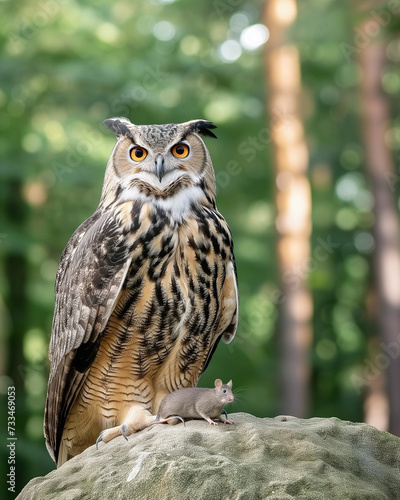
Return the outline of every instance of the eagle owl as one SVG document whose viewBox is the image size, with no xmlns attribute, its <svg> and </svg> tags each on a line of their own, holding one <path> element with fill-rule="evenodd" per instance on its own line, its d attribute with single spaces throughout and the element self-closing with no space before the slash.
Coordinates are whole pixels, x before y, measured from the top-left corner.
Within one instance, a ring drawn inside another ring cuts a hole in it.
<svg viewBox="0 0 400 500">
<path fill-rule="evenodd" d="M 112 118 L 104 122 L 116 135 L 117 141 L 107 165 L 100 202 L 96 210 L 73 234 L 61 256 L 55 284 L 55 307 L 49 351 L 51 366 L 48 386 L 44 427 L 47 447 L 58 466 L 96 442 L 96 438 L 108 442 L 121 434 L 126 436 L 151 424 L 165 395 L 179 388 L 195 386 L 221 338 L 227 343 L 233 339 L 237 327 L 238 305 L 236 270 L 231 235 L 227 224 L 216 208 L 215 178 L 211 158 L 201 136 L 215 137 L 213 123 L 203 120 L 195 120 L 179 124 L 155 125 L 135 125 L 125 118 Z"/>
</svg>

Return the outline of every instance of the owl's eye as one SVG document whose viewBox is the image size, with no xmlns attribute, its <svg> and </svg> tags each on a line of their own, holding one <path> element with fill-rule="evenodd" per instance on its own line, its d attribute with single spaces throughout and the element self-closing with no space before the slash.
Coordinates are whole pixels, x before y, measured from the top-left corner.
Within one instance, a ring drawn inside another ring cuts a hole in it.
<svg viewBox="0 0 400 500">
<path fill-rule="evenodd" d="M 145 159 L 147 155 L 147 151 L 144 148 L 137 146 L 133 148 L 132 148 L 130 152 L 130 155 L 131 159 L 137 162 L 141 161 Z"/>
<path fill-rule="evenodd" d="M 189 152 L 189 146 L 185 144 L 181 143 L 179 143 L 172 147 L 172 154 L 177 158 L 185 158 L 188 156 Z"/>
</svg>

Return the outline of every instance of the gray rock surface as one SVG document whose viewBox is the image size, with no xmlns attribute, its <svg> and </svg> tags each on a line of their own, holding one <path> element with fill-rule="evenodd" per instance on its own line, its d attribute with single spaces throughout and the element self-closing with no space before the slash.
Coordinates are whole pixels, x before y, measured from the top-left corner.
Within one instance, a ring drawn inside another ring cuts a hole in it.
<svg viewBox="0 0 400 500">
<path fill-rule="evenodd" d="M 259 499 L 278 500 L 371 500 L 400 499 L 400 439 L 367 425 L 340 421 L 336 418 L 303 420 L 292 417 L 258 418 L 248 414 L 239 413 L 228 416 L 238 424 L 212 426 L 204 421 L 190 421 L 183 425 L 157 425 L 130 436 L 127 443 L 121 436 L 108 444 L 100 443 L 98 451 L 94 446 L 46 476 L 33 479 L 18 496 L 17 500 L 126 500 L 179 500 L 183 499 L 226 500 L 255 500 Z"/>
</svg>

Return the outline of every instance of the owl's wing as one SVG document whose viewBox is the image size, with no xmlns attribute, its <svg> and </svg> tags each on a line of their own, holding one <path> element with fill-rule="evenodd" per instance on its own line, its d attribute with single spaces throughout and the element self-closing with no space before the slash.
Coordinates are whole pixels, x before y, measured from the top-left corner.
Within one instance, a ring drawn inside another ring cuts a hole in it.
<svg viewBox="0 0 400 500">
<path fill-rule="evenodd" d="M 220 303 L 221 313 L 218 330 L 224 342 L 229 344 L 233 339 L 236 332 L 238 323 L 239 303 L 237 279 L 237 272 L 234 254 L 232 236 L 228 224 L 220 213 L 216 211 L 216 217 L 213 217 L 215 230 L 221 239 L 222 245 L 229 256 L 229 260 L 226 267 L 224 280 L 221 292 L 221 301 Z M 214 248 L 213 238 L 211 236 L 211 240 Z"/>
<path fill-rule="evenodd" d="M 226 343 L 230 343 L 235 336 L 238 324 L 239 302 L 237 279 L 237 271 L 233 248 L 233 244 L 230 230 L 224 218 L 219 212 L 215 212 L 212 216 L 212 223 L 208 226 L 211 233 L 210 237 L 214 251 L 217 255 L 221 253 L 221 246 L 229 253 L 229 260 L 226 266 L 224 280 L 219 295 L 220 310 L 221 314 L 216 332 L 216 339 L 209 352 L 205 363 L 202 369 L 202 373 L 206 369 L 221 339 Z"/>
<path fill-rule="evenodd" d="M 95 358 L 102 332 L 105 327 L 112 312 L 130 265 L 129 250 L 120 223 L 109 213 L 98 210 L 77 229 L 68 243 L 61 257 L 56 279 L 55 292 L 56 296 L 49 355 L 51 365 L 45 413 L 45 428 L 46 443 L 51 455 L 57 460 L 60 442 L 66 418 L 73 403 L 86 377 L 87 371 Z"/>
<path fill-rule="evenodd" d="M 228 263 L 225 281 L 222 293 L 223 298 L 222 303 L 222 313 L 220 323 L 220 328 L 222 332 L 222 338 L 225 343 L 230 343 L 233 339 L 236 333 L 238 322 L 239 303 L 237 279 L 236 263 L 232 254 L 232 260 Z"/>
</svg>

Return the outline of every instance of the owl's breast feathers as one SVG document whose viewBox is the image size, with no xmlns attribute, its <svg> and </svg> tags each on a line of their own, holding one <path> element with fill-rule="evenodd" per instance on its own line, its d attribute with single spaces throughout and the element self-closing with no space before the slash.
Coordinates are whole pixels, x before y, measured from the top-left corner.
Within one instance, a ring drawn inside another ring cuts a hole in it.
<svg viewBox="0 0 400 500">
<path fill-rule="evenodd" d="M 196 379 L 205 367 L 217 340 L 223 334 L 226 341 L 230 340 L 236 328 L 237 302 L 236 281 L 231 236 L 225 221 L 219 213 L 209 208 L 194 209 L 182 224 L 177 224 L 164 209 L 156 205 L 137 202 L 120 207 L 121 220 L 131 220 L 124 231 L 129 230 L 131 264 L 113 313 L 114 321 L 119 324 L 120 342 L 126 342 L 126 337 L 133 333 L 141 335 L 140 345 L 133 354 L 137 376 L 142 377 L 154 370 L 168 358 L 172 350 L 179 348 L 179 356 L 171 356 L 179 365 L 175 369 L 177 381 L 170 381 L 170 389 L 179 383 L 179 378 Z"/>
<path fill-rule="evenodd" d="M 228 343 L 236 332 L 238 310 L 237 299 L 236 271 L 230 231 L 223 217 L 212 207 L 201 207 L 194 204 L 179 223 L 168 211 L 165 205 L 136 200 L 123 202 L 106 211 L 99 209 L 76 230 L 62 255 L 56 281 L 56 302 L 50 347 L 51 368 L 45 418 L 45 436 L 50 453 L 57 459 L 62 433 L 69 412 L 98 356 L 107 349 L 109 368 L 99 367 L 106 385 L 113 374 L 113 365 L 119 358 L 131 361 L 127 371 L 132 379 L 153 378 L 169 392 L 183 386 L 194 385 L 209 361 L 221 337 Z"/>
</svg>

